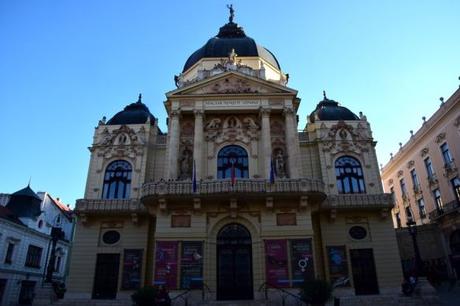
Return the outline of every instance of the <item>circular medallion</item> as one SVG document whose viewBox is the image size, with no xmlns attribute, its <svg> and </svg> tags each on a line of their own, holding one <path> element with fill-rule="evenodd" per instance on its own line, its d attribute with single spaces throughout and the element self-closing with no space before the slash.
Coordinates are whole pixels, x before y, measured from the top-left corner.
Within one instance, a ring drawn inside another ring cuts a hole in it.
<svg viewBox="0 0 460 306">
<path fill-rule="evenodd" d="M 120 233 L 117 231 L 114 230 L 110 230 L 106 232 L 103 235 L 102 239 L 105 244 L 109 244 L 109 245 L 117 243 L 120 239 Z"/>
<path fill-rule="evenodd" d="M 360 240 L 364 239 L 367 235 L 367 231 L 364 227 L 360 226 L 353 226 L 349 229 L 349 233 L 350 237 L 356 240 Z"/>
</svg>

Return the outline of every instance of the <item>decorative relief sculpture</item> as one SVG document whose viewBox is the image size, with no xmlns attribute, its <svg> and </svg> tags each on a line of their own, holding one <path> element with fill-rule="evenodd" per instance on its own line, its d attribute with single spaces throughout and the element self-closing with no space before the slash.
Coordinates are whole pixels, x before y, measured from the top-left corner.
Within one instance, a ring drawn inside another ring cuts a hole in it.
<svg viewBox="0 0 460 306">
<path fill-rule="evenodd" d="M 436 143 L 440 143 L 445 140 L 446 136 L 446 133 L 444 132 L 441 133 L 436 136 Z"/>
<path fill-rule="evenodd" d="M 145 134 L 145 130 L 142 126 L 136 134 L 135 130 L 123 124 L 120 128 L 110 131 L 107 127 L 103 129 L 97 138 L 91 149 L 92 151 L 96 151 L 98 155 L 108 159 L 112 158 L 114 156 L 135 158 L 137 156 L 143 154 L 146 141 Z"/>
<path fill-rule="evenodd" d="M 429 152 L 429 151 L 428 147 L 426 147 L 422 149 L 420 153 L 421 155 L 421 157 L 425 157 Z"/>
<path fill-rule="evenodd" d="M 410 169 L 414 167 L 415 163 L 415 161 L 414 160 L 410 160 L 407 164 L 407 168 Z"/>
<path fill-rule="evenodd" d="M 182 152 L 181 157 L 179 163 L 180 167 L 180 171 L 179 178 L 181 180 L 190 179 L 192 175 L 193 161 L 193 154 L 191 150 L 187 148 L 185 148 Z"/>
<path fill-rule="evenodd" d="M 403 176 L 403 170 L 399 170 L 397 173 L 398 178 Z"/>
</svg>

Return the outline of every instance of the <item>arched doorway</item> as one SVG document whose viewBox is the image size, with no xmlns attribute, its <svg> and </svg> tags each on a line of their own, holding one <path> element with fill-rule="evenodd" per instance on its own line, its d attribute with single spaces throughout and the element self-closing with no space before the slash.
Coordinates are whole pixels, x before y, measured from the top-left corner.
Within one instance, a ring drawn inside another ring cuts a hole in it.
<svg viewBox="0 0 460 306">
<path fill-rule="evenodd" d="M 250 233 L 243 225 L 235 223 L 224 226 L 217 235 L 217 300 L 234 300 L 253 299 L 252 263 L 252 242 Z"/>
</svg>

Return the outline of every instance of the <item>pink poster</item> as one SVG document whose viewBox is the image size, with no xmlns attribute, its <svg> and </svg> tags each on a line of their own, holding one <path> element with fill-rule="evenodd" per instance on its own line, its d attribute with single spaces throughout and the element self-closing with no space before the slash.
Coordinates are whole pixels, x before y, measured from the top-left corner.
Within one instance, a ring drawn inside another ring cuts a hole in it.
<svg viewBox="0 0 460 306">
<path fill-rule="evenodd" d="M 267 283 L 273 286 L 280 287 L 289 287 L 290 283 L 288 272 L 287 244 L 287 240 L 283 239 L 279 239 L 275 240 L 265 240 L 265 251 L 266 273 L 266 279 Z"/>
<path fill-rule="evenodd" d="M 156 241 L 156 250 L 155 271 L 154 284 L 159 285 L 165 285 L 167 289 L 177 289 L 177 274 L 178 252 L 178 241 Z"/>
</svg>

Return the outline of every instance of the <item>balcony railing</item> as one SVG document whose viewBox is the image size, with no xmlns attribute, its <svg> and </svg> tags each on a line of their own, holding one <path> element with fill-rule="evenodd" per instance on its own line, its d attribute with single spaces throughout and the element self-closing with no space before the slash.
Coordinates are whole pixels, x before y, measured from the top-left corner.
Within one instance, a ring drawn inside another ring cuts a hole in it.
<svg viewBox="0 0 460 306">
<path fill-rule="evenodd" d="M 457 169 L 454 158 L 450 161 L 445 163 L 444 166 L 445 171 L 444 176 L 449 178 L 452 176 L 457 174 Z"/>
<path fill-rule="evenodd" d="M 76 203 L 75 211 L 78 213 L 89 213 L 126 212 L 141 212 L 146 210 L 139 200 L 132 199 L 122 200 L 115 200 L 93 199 L 79 199 Z"/>
<path fill-rule="evenodd" d="M 429 213 L 429 216 L 430 220 L 434 221 L 448 214 L 450 214 L 456 211 L 460 213 L 460 202 L 456 200 L 449 202 L 441 207 L 433 210 Z"/>
<path fill-rule="evenodd" d="M 325 200 L 321 206 L 323 208 L 387 208 L 392 208 L 393 204 L 392 195 L 384 193 L 382 194 L 351 194 L 331 195 Z"/>
<path fill-rule="evenodd" d="M 214 180 L 197 182 L 196 190 L 193 190 L 192 181 L 166 181 L 162 180 L 155 182 L 145 183 L 142 188 L 142 198 L 148 197 L 167 196 L 178 196 L 222 195 L 230 193 L 258 194 L 262 193 L 285 194 L 316 193 L 314 192 L 324 193 L 324 183 L 320 181 L 310 179 L 302 178 L 300 179 L 280 179 L 271 184 L 268 180 L 254 179 L 238 179 L 234 184 L 229 180 Z"/>
</svg>

